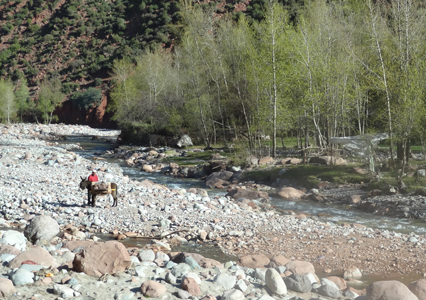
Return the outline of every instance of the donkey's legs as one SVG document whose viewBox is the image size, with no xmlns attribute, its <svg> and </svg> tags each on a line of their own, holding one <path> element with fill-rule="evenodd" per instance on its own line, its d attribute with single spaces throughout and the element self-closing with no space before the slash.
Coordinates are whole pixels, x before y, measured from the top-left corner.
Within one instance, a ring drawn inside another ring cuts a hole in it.
<svg viewBox="0 0 426 300">
<path fill-rule="evenodd" d="M 87 205 L 90 206 L 91 202 L 91 195 L 92 197 L 90 190 L 88 190 L 88 201 Z"/>
<path fill-rule="evenodd" d="M 92 207 L 95 207 L 96 205 L 96 195 L 94 194 L 92 194 Z"/>
<path fill-rule="evenodd" d="M 114 200 L 113 205 L 112 207 L 117 206 L 118 202 L 118 198 L 115 192 L 114 192 L 111 194 Z"/>
</svg>

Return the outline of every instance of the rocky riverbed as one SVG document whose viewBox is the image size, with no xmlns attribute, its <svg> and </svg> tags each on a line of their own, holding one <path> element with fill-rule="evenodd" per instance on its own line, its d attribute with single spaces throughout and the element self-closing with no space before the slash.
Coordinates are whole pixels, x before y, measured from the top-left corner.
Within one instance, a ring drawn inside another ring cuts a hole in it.
<svg viewBox="0 0 426 300">
<path fill-rule="evenodd" d="M 66 242 L 82 240 L 96 241 L 96 233 L 111 233 L 118 239 L 141 237 L 151 237 L 151 248 L 158 253 L 173 251 L 173 245 L 190 241 L 215 243 L 226 253 L 242 257 L 249 257 L 249 261 L 241 259 L 239 264 L 228 262 L 223 270 L 211 265 L 198 266 L 194 264 L 191 269 L 199 278 L 194 279 L 200 289 L 200 294 L 186 296 L 198 299 L 209 295 L 223 299 L 288 299 L 330 299 L 323 294 L 343 299 L 352 299 L 364 292 L 356 290 L 350 291 L 345 287 L 362 282 L 362 278 L 348 281 L 343 279 L 344 271 L 359 269 L 362 274 L 425 274 L 426 270 L 424 255 L 426 240 L 424 236 L 376 230 L 357 224 L 338 225 L 298 213 L 281 214 L 269 206 L 253 201 L 236 201 L 228 197 L 211 197 L 203 189 L 173 190 L 149 181 L 134 181 L 123 175 L 120 167 L 100 159 L 90 161 L 73 152 L 79 145 L 59 145 L 47 141 L 62 136 L 116 136 L 118 132 L 93 129 L 83 126 L 17 124 L 0 127 L 0 205 L 1 209 L 0 224 L 5 230 L 1 231 L 0 251 L 6 243 L 4 235 L 8 232 L 26 228 L 37 215 L 49 215 L 60 227 L 60 234 L 52 240 L 52 245 L 45 247 L 56 260 L 51 273 L 37 275 L 35 283 L 16 285 L 10 299 L 58 299 L 67 295 L 84 299 L 122 299 L 143 298 L 140 286 L 150 280 L 163 285 L 166 290 L 161 299 L 184 298 L 176 294 L 183 289 L 184 277 L 166 265 L 173 254 L 148 259 L 138 250 L 128 249 L 132 265 L 99 282 L 98 277 L 76 272 L 67 260 L 76 255 L 71 247 L 65 248 Z M 342 285 L 336 288 L 325 280 L 312 285 L 315 280 L 295 278 L 300 282 L 310 280 L 311 288 L 306 294 L 289 289 L 283 294 L 281 282 L 272 270 L 267 275 L 261 268 L 268 266 L 282 276 L 304 275 L 288 262 L 308 264 L 310 274 L 326 271 L 342 278 L 329 278 Z M 99 179 L 117 183 L 119 196 L 118 207 L 111 207 L 112 199 L 105 197 L 97 201 L 96 207 L 87 207 L 87 193 L 78 189 L 81 176 L 86 177 L 93 168 L 98 169 Z M 8 266 L 12 256 L 4 257 L 5 252 L 1 252 L 3 262 L 1 275 L 9 280 L 16 271 Z M 231 276 L 223 282 L 237 280 L 231 288 L 217 282 L 220 274 Z M 399 299 L 411 299 L 411 292 L 401 287 L 407 296 Z M 175 273 L 176 281 L 166 279 L 168 273 Z M 56 291 L 65 287 L 73 290 L 66 293 Z M 28 243 L 20 251 L 32 249 Z M 254 253 L 268 256 L 251 257 Z M 75 279 L 70 284 L 68 276 Z"/>
</svg>

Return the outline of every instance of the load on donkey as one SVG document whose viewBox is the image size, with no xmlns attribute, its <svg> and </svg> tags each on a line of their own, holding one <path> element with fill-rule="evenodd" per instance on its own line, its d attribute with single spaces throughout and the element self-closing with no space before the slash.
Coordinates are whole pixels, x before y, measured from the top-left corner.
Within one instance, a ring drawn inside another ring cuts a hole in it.
<svg viewBox="0 0 426 300">
<path fill-rule="evenodd" d="M 98 183 L 92 182 L 85 178 L 81 177 L 80 188 L 81 190 L 87 189 L 88 193 L 88 205 L 95 206 L 96 206 L 96 196 L 99 195 L 106 195 L 111 194 L 114 200 L 112 207 L 117 206 L 118 201 L 117 192 L 117 184 L 115 183 L 108 183 L 106 184 L 102 183 Z"/>
</svg>

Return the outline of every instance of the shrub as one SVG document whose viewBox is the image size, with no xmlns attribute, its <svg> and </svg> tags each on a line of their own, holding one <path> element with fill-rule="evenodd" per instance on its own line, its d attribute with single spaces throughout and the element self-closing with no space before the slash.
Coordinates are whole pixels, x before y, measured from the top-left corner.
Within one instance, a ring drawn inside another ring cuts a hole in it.
<svg viewBox="0 0 426 300">
<path fill-rule="evenodd" d="M 6 34 L 10 34 L 13 31 L 14 27 L 10 22 L 7 22 L 2 28 L 2 29 Z"/>
<path fill-rule="evenodd" d="M 77 106 L 82 109 L 82 108 L 87 109 L 94 104 L 96 106 L 100 105 L 102 97 L 101 91 L 98 89 L 94 88 L 90 88 L 83 92 L 78 92 L 72 95 L 71 97 L 71 101 Z"/>
<path fill-rule="evenodd" d="M 36 24 L 32 24 L 34 25 L 31 25 L 27 28 L 33 33 L 34 33 L 38 31 L 39 29 L 40 31 L 40 26 Z"/>
<path fill-rule="evenodd" d="M 103 80 L 102 79 L 97 77 L 97 78 L 94 79 L 94 83 L 96 86 L 100 86 L 102 84 Z"/>
<path fill-rule="evenodd" d="M 51 34 L 46 34 L 43 39 L 45 43 L 47 43 L 51 42 L 54 38 L 55 37 Z"/>
<path fill-rule="evenodd" d="M 75 70 L 80 68 L 84 63 L 84 61 L 80 59 L 77 59 L 69 63 L 69 68 L 70 66 L 71 70 Z"/>
</svg>

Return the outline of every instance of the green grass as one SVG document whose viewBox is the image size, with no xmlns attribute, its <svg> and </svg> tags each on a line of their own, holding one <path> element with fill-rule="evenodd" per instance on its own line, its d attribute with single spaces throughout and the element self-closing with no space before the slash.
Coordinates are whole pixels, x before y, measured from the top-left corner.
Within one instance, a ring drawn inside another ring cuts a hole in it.
<svg viewBox="0 0 426 300">
<path fill-rule="evenodd" d="M 168 157 L 162 160 L 164 161 L 162 162 L 169 163 L 173 162 L 178 164 L 181 166 L 186 166 L 186 167 L 198 165 L 208 161 L 213 153 L 215 153 L 213 151 L 209 151 L 199 152 L 188 151 L 187 156 L 172 157 Z"/>
<path fill-rule="evenodd" d="M 279 177 L 283 179 L 288 179 L 307 188 L 313 188 L 318 186 L 321 181 L 326 181 L 337 184 L 369 182 L 372 178 L 370 175 L 361 175 L 354 172 L 354 165 L 348 166 L 333 166 L 333 169 L 328 166 L 306 165 L 300 165 L 296 166 L 291 166 L 285 167 L 286 171 L 281 177 L 278 172 L 282 169 L 276 167 L 265 170 L 247 171 L 243 173 L 243 180 L 253 180 L 257 182 L 270 183 L 274 182 Z"/>
</svg>

